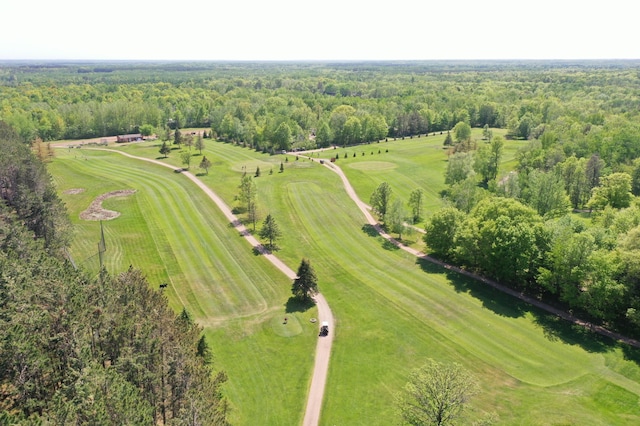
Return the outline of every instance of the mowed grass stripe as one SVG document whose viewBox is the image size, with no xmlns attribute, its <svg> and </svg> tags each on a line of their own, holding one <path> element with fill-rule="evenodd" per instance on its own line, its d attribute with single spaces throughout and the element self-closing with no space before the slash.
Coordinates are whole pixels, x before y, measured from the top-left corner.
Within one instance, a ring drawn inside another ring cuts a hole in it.
<svg viewBox="0 0 640 426">
<path fill-rule="evenodd" d="M 239 267 L 239 260 L 246 262 L 246 251 L 251 251 L 247 244 L 235 244 L 243 247 L 235 249 L 230 239 L 240 240 L 240 238 L 224 224 L 224 219 L 211 202 L 198 192 L 191 195 L 185 185 L 193 185 L 181 176 L 177 176 L 157 166 L 150 167 L 134 160 L 116 157 L 119 161 L 93 161 L 92 152 L 87 150 L 85 155 L 90 156 L 92 173 L 124 182 L 137 182 L 139 192 L 134 196 L 145 199 L 154 212 L 159 212 L 161 227 L 170 234 L 167 238 L 177 259 L 178 279 L 183 275 L 187 285 L 186 297 L 192 307 L 199 307 L 197 316 L 203 316 L 205 312 L 207 317 L 236 315 L 242 313 L 248 314 L 265 309 L 264 293 L 258 287 L 269 280 L 264 279 L 262 272 L 255 280 L 250 276 L 263 269 Z M 207 211 L 206 215 L 196 213 L 199 208 Z M 98 159 L 106 154 L 94 152 Z M 209 292 L 211 297 L 201 297 Z M 228 248 L 236 252 L 230 254 Z M 240 280 L 242 285 L 234 284 Z M 265 292 L 273 294 L 268 288 Z M 218 283 L 234 283 L 224 285 Z M 205 236 L 208 242 L 204 243 Z M 228 271 L 234 271 L 231 275 Z"/>
<path fill-rule="evenodd" d="M 334 207 L 341 205 L 339 192 L 322 189 L 332 187 L 329 177 L 323 186 L 312 183 L 286 186 L 287 194 L 282 204 L 294 208 L 303 228 L 297 232 L 310 235 L 296 239 L 305 247 L 297 247 L 303 252 L 310 253 L 324 285 L 321 289 L 329 299 L 338 319 L 337 338 L 331 370 L 327 407 L 329 422 L 348 419 L 356 421 L 366 415 L 367 407 L 372 409 L 384 399 L 379 396 L 390 383 L 398 382 L 397 369 L 393 373 L 373 367 L 383 365 L 415 365 L 415 359 L 441 355 L 461 361 L 480 374 L 491 384 L 497 376 L 500 383 L 509 382 L 519 385 L 516 399 L 526 400 L 530 388 L 551 387 L 571 382 L 587 373 L 602 360 L 575 346 L 561 342 L 551 342 L 544 336 L 543 329 L 535 323 L 535 317 L 544 314 L 503 295 L 456 276 L 448 276 L 446 270 L 428 266 L 424 272 L 417 261 L 403 252 L 381 248 L 386 245 L 380 238 L 367 236 L 361 229 L 362 222 Z M 354 377 L 365 378 L 360 384 Z"/>
<path fill-rule="evenodd" d="M 285 232 L 278 255 L 292 265 L 297 265 L 301 256 L 310 258 L 320 279 L 320 287 L 331 305 L 338 322 L 322 424 L 393 424 L 397 419 L 391 399 L 404 383 L 409 370 L 422 364 L 426 358 L 461 362 L 480 378 L 484 390 L 471 402 L 472 416 L 477 419 L 485 411 L 496 411 L 500 417 L 499 424 L 637 424 L 637 393 L 634 385 L 640 376 L 637 363 L 624 357 L 621 349 L 607 341 L 602 342 L 502 295 L 441 269 L 417 261 L 406 254 L 390 249 L 379 237 L 371 236 L 361 228 L 365 220 L 342 190 L 335 174 L 306 162 L 307 168 L 285 165 L 285 173 L 257 178 L 259 203 L 273 213 Z M 228 342 L 218 349 L 219 359 L 230 368 L 230 393 L 239 411 L 237 424 L 287 424 L 291 422 L 264 420 L 264 414 L 282 419 L 301 411 L 282 401 L 291 398 L 290 394 L 266 396 L 269 380 L 294 387 L 294 377 L 286 377 L 286 362 L 311 356 L 295 345 L 287 346 L 259 316 L 216 325 L 215 340 Z M 226 187 L 231 201 L 239 183 L 239 165 L 220 157 L 221 173 L 211 173 L 207 181 L 216 192 L 217 186 Z M 266 157 L 255 152 L 257 162 Z M 397 161 L 398 168 L 404 168 L 403 161 Z M 251 151 L 234 147 L 244 154 Z M 230 147 L 221 143 L 223 152 Z"/>
</svg>

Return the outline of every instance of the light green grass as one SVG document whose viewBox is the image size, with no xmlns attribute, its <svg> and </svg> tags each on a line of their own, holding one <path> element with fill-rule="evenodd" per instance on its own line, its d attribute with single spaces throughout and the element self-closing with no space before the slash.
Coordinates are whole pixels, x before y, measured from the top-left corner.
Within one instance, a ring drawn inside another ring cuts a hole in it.
<svg viewBox="0 0 640 426">
<path fill-rule="evenodd" d="M 124 270 L 130 265 L 143 269 L 153 287 L 168 281 L 167 295 L 176 312 L 186 306 L 211 337 L 216 366 L 229 372 L 229 384 L 226 388 L 235 409 L 230 416 L 237 424 L 251 424 L 260 418 L 260 424 L 286 424 L 293 418 L 302 418 L 307 388 L 312 366 L 316 326 L 308 322 L 315 309 L 302 313 L 286 313 L 286 303 L 290 295 L 290 281 L 262 257 L 254 256 L 249 245 L 231 228 L 217 208 L 184 177 L 167 169 L 106 152 L 83 150 L 83 156 L 74 158 L 73 154 L 59 152 L 58 157 L 49 167 L 61 192 L 73 188 L 86 188 L 84 193 L 73 195 L 61 194 L 71 213 L 77 232 L 71 252 L 78 264 L 96 271 L 98 266 L 97 245 L 99 238 L 99 223 L 79 220 L 78 215 L 97 195 L 118 189 L 137 189 L 135 195 L 105 201 L 104 207 L 123 213 L 118 219 L 104 222 L 107 251 L 104 256 L 106 268 L 113 273 Z M 276 319 L 289 315 L 293 332 L 286 336 L 272 325 Z M 279 399 L 273 400 L 273 388 L 290 390 Z M 269 406 L 269 415 L 259 408 Z"/>
<path fill-rule="evenodd" d="M 640 374 L 637 351 L 627 350 L 607 340 L 595 337 L 504 295 L 438 267 L 417 260 L 405 252 L 394 249 L 364 226 L 364 219 L 344 191 L 336 174 L 319 165 L 290 156 L 283 174 L 277 171 L 284 155 L 269 156 L 227 144 L 208 141 L 206 155 L 217 164 L 202 179 L 232 205 L 244 164 L 264 164 L 263 176 L 256 179 L 259 195 L 258 204 L 262 217 L 271 212 L 285 232 L 277 255 L 295 270 L 303 256 L 309 258 L 318 275 L 320 288 L 336 316 L 337 327 L 321 424 L 396 424 L 397 418 L 392 401 L 405 382 L 408 372 L 429 358 L 462 363 L 480 379 L 482 391 L 470 404 L 474 419 L 495 412 L 501 424 L 637 424 Z M 283 314 L 290 283 L 285 281 L 273 297 L 266 296 L 268 310 L 242 316 L 256 296 L 248 285 L 248 300 L 214 315 L 225 320 L 205 322 L 219 366 L 229 372 L 228 394 L 234 408 L 235 424 L 298 424 L 302 418 L 317 327 L 308 322 L 315 310 L 294 314 L 303 332 L 285 330 L 279 320 Z M 236 262 L 220 262 L 214 266 L 229 277 L 241 277 L 245 273 L 234 268 L 260 268 L 269 288 L 280 280 L 269 266 L 242 244 L 214 210 L 200 207 L 196 187 L 173 186 L 182 176 L 163 170 L 159 172 L 112 154 L 95 154 L 117 164 L 96 176 L 103 185 L 116 176 L 121 180 L 109 185 L 117 189 L 130 182 L 142 182 L 151 174 L 162 194 L 184 190 L 188 199 L 154 196 L 155 208 L 140 204 L 141 217 L 150 229 L 183 229 L 196 243 L 207 227 L 228 236 L 227 242 L 213 240 L 225 248 L 215 256 L 235 258 Z M 365 202 L 378 181 L 393 178 L 408 196 L 415 182 L 435 179 L 445 166 L 437 138 L 432 136 L 434 146 L 419 154 L 421 139 L 387 142 L 390 152 L 351 162 L 337 160 L 348 173 Z M 158 253 L 165 247 L 168 264 L 185 274 L 184 261 L 183 240 L 164 231 L 168 245 L 153 243 Z M 59 186 L 68 169 L 80 168 L 88 181 L 95 170 L 78 160 L 58 158 L 55 172 Z M 215 292 L 185 283 L 176 293 L 198 307 L 201 299 L 217 296 Z M 170 218 L 163 203 L 186 203 L 181 224 Z M 122 148 L 132 153 L 157 158 L 157 147 L 141 144 Z M 127 205 L 142 198 L 140 191 L 130 198 L 112 201 L 123 210 L 123 216 L 112 223 L 124 220 Z M 188 256 L 195 259 L 212 255 L 194 243 Z M 221 286 L 226 292 L 242 282 L 222 280 Z M 142 268 L 159 263 L 141 256 Z M 264 173 L 274 166 L 274 175 Z"/>
</svg>

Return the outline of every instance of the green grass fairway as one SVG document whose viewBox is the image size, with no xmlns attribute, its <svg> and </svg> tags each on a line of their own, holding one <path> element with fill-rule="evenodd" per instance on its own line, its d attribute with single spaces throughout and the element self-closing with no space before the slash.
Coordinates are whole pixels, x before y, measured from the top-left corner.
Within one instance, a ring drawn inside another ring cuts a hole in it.
<svg viewBox="0 0 640 426">
<path fill-rule="evenodd" d="M 419 188 L 424 191 L 424 213 L 425 218 L 442 205 L 441 192 L 447 187 L 444 183 L 444 172 L 447 167 L 447 149 L 442 145 L 447 134 L 423 137 L 399 139 L 344 148 L 330 149 L 314 154 L 315 157 L 326 159 L 337 157 L 337 163 L 345 173 L 361 199 L 368 203 L 371 195 L 380 183 L 387 182 L 392 187 L 393 196 L 399 198 L 406 205 L 412 191 Z M 500 174 L 504 174 L 513 168 L 513 160 L 518 149 L 523 146 L 523 142 L 508 140 L 505 144 Z M 475 128 L 471 136 L 480 144 L 486 144 L 481 139 L 481 130 Z M 504 135 L 504 130 L 494 129 L 494 134 Z"/>
<path fill-rule="evenodd" d="M 130 264 L 143 269 L 153 287 L 167 281 L 167 297 L 177 312 L 185 305 L 199 324 L 205 326 L 211 339 L 217 368 L 225 368 L 229 375 L 228 393 L 235 409 L 230 418 L 241 424 L 250 424 L 259 418 L 261 424 L 283 424 L 302 416 L 312 366 L 316 327 L 308 321 L 316 311 L 286 313 L 286 304 L 290 295 L 290 281 L 263 258 L 252 254 L 250 246 L 230 226 L 214 204 L 186 178 L 165 168 L 130 159 L 117 154 L 84 149 L 71 151 L 58 150 L 58 158 L 48 166 L 74 221 L 76 233 L 71 253 L 77 264 L 96 271 L 98 267 L 97 245 L 100 233 L 100 223 L 80 220 L 78 214 L 87 207 L 96 196 L 116 189 L 137 189 L 135 195 L 105 200 L 103 207 L 123 213 L 117 219 L 103 222 L 107 249 L 104 258 L 107 269 L 113 273 L 125 270 Z M 274 321 L 287 315 L 289 319 L 286 330 L 273 327 Z M 272 398 L 273 389 L 288 389 L 276 402 Z M 66 190 L 79 188 L 86 190 L 78 194 L 64 194 Z M 269 414 L 265 415 L 264 406 L 270 406 Z"/>
<path fill-rule="evenodd" d="M 473 421 L 493 416 L 500 425 L 634 425 L 640 423 L 640 352 L 591 334 L 471 280 L 420 260 L 394 247 L 375 234 L 342 187 L 338 176 L 323 166 L 288 155 L 284 173 L 277 172 L 284 155 L 269 156 L 228 144 L 207 141 L 206 155 L 215 165 L 202 180 L 232 205 L 245 164 L 251 174 L 258 164 L 264 175 L 256 179 L 260 215 L 272 214 L 284 232 L 277 255 L 295 270 L 303 257 L 309 258 L 319 278 L 319 286 L 336 316 L 335 336 L 321 425 L 386 425 L 399 423 L 392 396 L 402 388 L 409 372 L 429 359 L 460 362 L 478 377 L 482 391 L 469 404 Z M 63 151 L 50 167 L 61 192 L 68 188 L 87 187 L 86 193 L 62 196 L 75 217 L 95 195 L 115 189 L 139 189 L 133 196 L 111 200 L 105 205 L 124 214 L 107 224 L 109 248 L 122 253 L 110 268 L 125 267 L 131 262 L 145 270 L 157 268 L 152 283 L 171 278 L 173 288 L 168 294 L 174 308 L 186 304 L 207 329 L 218 366 L 229 372 L 228 394 L 234 409 L 233 424 L 300 424 L 309 381 L 317 326 L 309 323 L 316 310 L 286 313 L 289 323 L 282 325 L 291 284 L 246 245 L 192 183 L 179 174 L 114 154 L 84 151 L 87 161 Z M 438 136 L 368 145 L 366 154 L 338 160 L 365 202 L 378 183 L 387 180 L 402 199 L 419 185 L 429 193 L 425 206 L 438 207 L 446 156 Z M 72 252 L 89 254 L 97 242 L 98 225 L 73 219 L 80 226 Z M 153 142 L 119 147 L 133 154 L 156 158 L 158 148 Z M 179 166 L 177 154 L 165 160 Z"/>
</svg>

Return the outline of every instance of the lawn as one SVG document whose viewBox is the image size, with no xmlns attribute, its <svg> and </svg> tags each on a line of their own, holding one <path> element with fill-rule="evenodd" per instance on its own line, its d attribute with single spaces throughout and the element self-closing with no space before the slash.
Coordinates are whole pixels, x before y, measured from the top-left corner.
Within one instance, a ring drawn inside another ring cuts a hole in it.
<svg viewBox="0 0 640 426">
<path fill-rule="evenodd" d="M 375 235 L 346 193 L 336 175 L 320 165 L 289 155 L 270 156 L 232 145 L 207 141 L 206 155 L 215 165 L 200 178 L 232 205 L 244 167 L 250 174 L 259 166 L 263 175 L 256 179 L 260 215 L 272 214 L 284 232 L 277 255 L 295 270 L 303 257 L 309 258 L 319 278 L 319 286 L 334 311 L 337 327 L 321 424 L 396 424 L 393 396 L 402 388 L 409 371 L 430 358 L 461 363 L 478 377 L 483 391 L 470 404 L 473 419 L 494 418 L 497 424 L 635 424 L 639 422 L 640 373 L 638 352 L 580 330 L 504 295 L 397 250 Z M 104 205 L 124 215 L 105 224 L 108 247 L 120 253 L 109 268 L 141 267 L 155 283 L 171 278 L 170 301 L 175 308 L 186 305 L 203 325 L 215 351 L 217 365 L 229 373 L 227 392 L 234 408 L 234 424 L 299 424 L 310 376 L 316 330 L 308 321 L 315 311 L 294 311 L 296 329 L 291 331 L 280 324 L 289 293 L 289 283 L 232 231 L 223 217 L 179 174 L 117 155 L 83 150 L 81 159 L 75 151 L 62 151 L 50 167 L 60 190 L 84 186 L 84 194 L 62 196 L 75 217 L 95 196 L 113 189 L 139 189 L 133 196 L 110 200 Z M 381 181 L 388 181 L 398 196 L 406 199 L 414 187 L 424 187 L 429 206 L 438 207 L 446 158 L 438 136 L 368 145 L 354 158 L 347 147 L 337 164 L 344 169 L 364 201 Z M 98 241 L 99 225 L 74 219 L 79 228 L 72 252 L 88 255 Z M 157 158 L 158 144 L 145 143 L 118 147 L 133 154 Z M 166 161 L 179 166 L 178 155 L 172 153 Z M 285 166 L 284 174 L 278 172 L 281 161 Z"/>
</svg>

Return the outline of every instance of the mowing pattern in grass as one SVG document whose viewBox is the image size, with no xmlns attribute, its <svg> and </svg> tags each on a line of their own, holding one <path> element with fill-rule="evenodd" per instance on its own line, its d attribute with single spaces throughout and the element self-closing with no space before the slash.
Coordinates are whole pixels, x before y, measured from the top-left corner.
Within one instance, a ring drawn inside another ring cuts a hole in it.
<svg viewBox="0 0 640 426">
<path fill-rule="evenodd" d="M 365 223 L 360 213 L 343 191 L 337 176 L 317 164 L 288 162 L 283 173 L 257 179 L 260 207 L 275 216 L 284 231 L 279 256 L 290 265 L 297 265 L 302 257 L 309 257 L 319 277 L 319 288 L 328 299 L 338 323 L 323 414 L 322 424 L 393 424 L 398 420 L 391 400 L 405 383 L 407 373 L 428 358 L 460 362 L 475 373 L 482 383 L 482 392 L 470 405 L 475 419 L 494 411 L 502 424 L 639 424 L 638 406 L 640 375 L 638 352 L 590 334 L 480 284 L 422 262 L 382 241 Z M 303 407 L 291 401 L 294 393 L 305 393 L 309 378 L 291 366 L 291 359 L 311 358 L 312 350 L 300 350 L 299 336 L 312 340 L 307 316 L 312 312 L 295 313 L 304 330 L 300 335 L 285 337 L 274 328 L 274 318 L 280 311 L 267 309 L 263 314 L 213 324 L 208 333 L 218 342 L 225 338 L 225 346 L 216 348 L 216 357 L 235 380 L 230 390 L 239 424 L 298 424 Z M 411 179 L 418 172 L 423 180 L 433 173 L 428 166 L 445 168 L 442 151 L 433 149 L 436 159 L 400 152 L 422 140 L 388 142 L 389 156 L 375 160 L 398 164 L 392 175 L 355 177 L 354 184 L 365 202 L 378 181 Z M 239 182 L 237 156 L 268 164 L 277 159 L 225 144 L 211 144 L 204 155 L 216 157 L 219 165 L 204 180 L 231 204 Z M 411 184 L 390 184 L 407 193 L 415 189 Z M 348 162 L 340 159 L 339 164 L 352 177 Z M 417 164 L 410 166 L 410 155 Z M 182 256 L 170 246 L 176 257 Z"/>
<path fill-rule="evenodd" d="M 303 255 L 310 257 L 321 280 L 319 286 L 330 302 L 339 323 L 332 361 L 323 419 L 325 424 L 393 423 L 395 416 L 391 402 L 393 394 L 402 387 L 409 369 L 418 366 L 428 357 L 462 362 L 480 377 L 484 390 L 473 405 L 475 416 L 496 412 L 503 424 L 530 422 L 530 411 L 537 411 L 542 423 L 574 421 L 594 424 L 625 423 L 631 424 L 639 418 L 629 415 L 635 408 L 633 404 L 624 406 L 622 415 L 607 404 L 600 404 L 603 389 L 615 390 L 624 401 L 636 400 L 640 394 L 637 363 L 622 360 L 621 349 L 614 343 L 589 334 L 478 283 L 416 259 L 392 247 L 373 233 L 339 188 L 336 176 L 319 169 L 288 177 L 289 183 L 263 180 L 258 191 L 270 195 L 272 208 L 296 229 L 294 236 L 286 236 L 280 256 L 294 260 Z M 625 367 L 603 368 L 604 358 L 617 359 Z M 628 378 L 628 370 L 633 371 L 636 377 Z M 548 417 L 546 406 L 555 417 Z"/>
<path fill-rule="evenodd" d="M 285 424 L 303 414 L 307 386 L 312 366 L 316 327 L 308 321 L 315 311 L 286 313 L 286 304 L 290 294 L 290 281 L 262 257 L 253 255 L 250 247 L 229 225 L 211 201 L 187 179 L 164 168 L 125 158 L 117 154 L 85 150 L 83 160 L 63 153 L 50 166 L 50 170 L 56 177 L 58 188 L 72 215 L 77 231 L 72 253 L 80 265 L 97 269 L 96 245 L 99 237 L 99 224 L 79 220 L 77 213 L 85 208 L 97 194 L 116 188 L 133 188 L 137 190 L 135 197 L 106 200 L 105 207 L 122 212 L 121 217 L 104 223 L 106 243 L 105 264 L 109 271 L 116 272 L 125 269 L 131 264 L 144 270 L 152 285 L 169 282 L 167 294 L 176 311 L 185 306 L 193 313 L 197 322 L 207 327 L 207 334 L 211 336 L 216 366 L 226 370 L 230 378 L 226 391 L 235 408 L 230 418 L 237 424 Z M 290 317 L 290 335 L 281 337 L 272 326 L 274 318 Z M 88 190 L 80 194 L 64 194 L 64 190 L 82 185 Z M 271 392 L 273 388 L 290 390 L 276 400 Z M 264 406 L 270 407 L 269 414 L 265 414 Z"/>
</svg>

